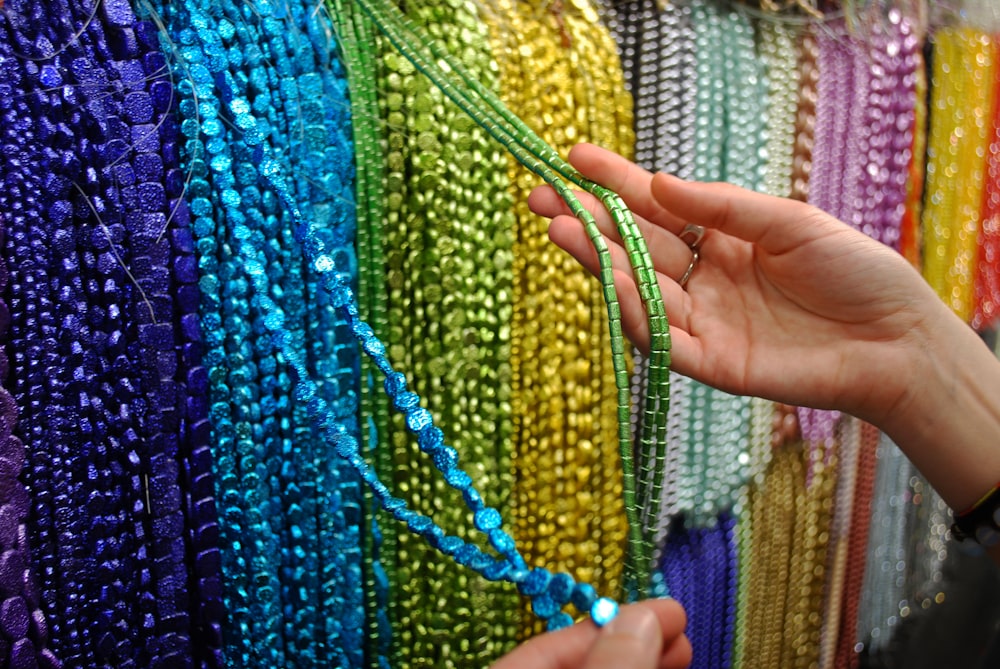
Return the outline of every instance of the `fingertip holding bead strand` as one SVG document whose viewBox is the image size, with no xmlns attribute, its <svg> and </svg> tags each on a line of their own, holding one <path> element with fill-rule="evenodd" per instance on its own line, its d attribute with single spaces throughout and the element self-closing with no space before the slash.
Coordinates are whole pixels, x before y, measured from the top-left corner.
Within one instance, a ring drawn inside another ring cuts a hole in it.
<svg viewBox="0 0 1000 669">
<path fill-rule="evenodd" d="M 619 611 L 619 606 L 617 602 L 605 597 L 601 597 L 595 602 L 591 608 L 590 613 L 591 618 L 598 627 L 603 627 L 616 617 Z"/>
</svg>

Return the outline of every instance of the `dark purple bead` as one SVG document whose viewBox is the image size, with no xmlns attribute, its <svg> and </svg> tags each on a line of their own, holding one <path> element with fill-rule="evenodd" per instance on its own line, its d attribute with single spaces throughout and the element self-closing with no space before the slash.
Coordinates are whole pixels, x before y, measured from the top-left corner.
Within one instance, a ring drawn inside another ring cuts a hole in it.
<svg viewBox="0 0 1000 669">
<path fill-rule="evenodd" d="M 29 638 L 21 638 L 12 645 L 9 659 L 9 665 L 10 669 L 37 669 L 38 665 L 36 657 L 37 652 L 35 647 Z"/>
<path fill-rule="evenodd" d="M 15 640 L 27 636 L 30 621 L 30 617 L 28 609 L 24 601 L 21 597 L 12 597 L 5 600 L 0 606 L 0 627 L 5 635 L 10 639 Z"/>
<path fill-rule="evenodd" d="M 133 31 L 129 28 L 125 28 L 113 29 L 108 32 L 111 37 L 110 44 L 115 57 L 125 59 L 130 58 L 134 58 L 139 55 L 139 47 L 137 39 Z"/>
</svg>

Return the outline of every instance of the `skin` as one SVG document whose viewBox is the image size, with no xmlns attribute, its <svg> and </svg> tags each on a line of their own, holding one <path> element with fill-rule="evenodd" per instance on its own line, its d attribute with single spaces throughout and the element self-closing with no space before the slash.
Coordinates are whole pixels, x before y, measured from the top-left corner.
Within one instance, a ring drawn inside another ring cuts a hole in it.
<svg viewBox="0 0 1000 669">
<path fill-rule="evenodd" d="M 897 253 L 808 204 L 751 192 L 729 184 L 687 182 L 665 174 L 651 174 L 616 154 L 584 143 L 571 150 L 569 160 L 584 176 L 620 194 L 634 214 L 651 253 L 670 322 L 674 370 L 734 394 L 757 396 L 789 404 L 844 411 L 876 425 L 893 439 L 952 508 L 960 512 L 1000 482 L 1000 363 L 979 336 L 944 305 L 917 272 Z M 602 206 L 586 193 L 578 196 L 595 216 L 610 247 L 625 331 L 637 346 L 648 351 L 649 339 L 645 316 L 620 238 Z M 597 257 L 582 225 L 547 185 L 532 192 L 528 203 L 537 214 L 551 218 L 549 237 L 593 273 L 598 270 Z M 706 227 L 698 262 L 684 290 L 677 283 L 692 260 L 692 250 L 677 236 L 688 222 Z M 573 650 L 576 663 L 535 663 L 530 668 L 623 666 L 624 654 L 607 664 L 580 664 L 579 650 Z M 1000 562 L 1000 549 L 990 553 Z"/>
<path fill-rule="evenodd" d="M 686 622 L 684 611 L 676 601 L 660 599 L 624 606 L 616 617 L 607 625 L 600 629 L 588 620 L 566 629 L 532 638 L 494 664 L 492 669 L 601 669 L 623 666 L 623 660 L 627 660 L 629 669 L 682 669 L 691 663 L 691 646 L 683 632 Z"/>
</svg>

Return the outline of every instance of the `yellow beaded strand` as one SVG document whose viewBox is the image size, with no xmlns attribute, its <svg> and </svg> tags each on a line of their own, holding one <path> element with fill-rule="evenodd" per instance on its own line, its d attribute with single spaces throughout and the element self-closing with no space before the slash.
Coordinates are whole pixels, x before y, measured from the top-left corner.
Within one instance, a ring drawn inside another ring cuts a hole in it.
<svg viewBox="0 0 1000 669">
<path fill-rule="evenodd" d="M 931 87 L 931 125 L 928 149 L 926 206 L 922 222 L 925 242 L 924 277 L 958 316 L 968 321 L 971 316 L 974 275 L 988 138 L 991 121 L 991 101 L 995 69 L 995 40 L 988 35 L 969 28 L 943 28 L 933 36 L 934 51 Z"/>
</svg>

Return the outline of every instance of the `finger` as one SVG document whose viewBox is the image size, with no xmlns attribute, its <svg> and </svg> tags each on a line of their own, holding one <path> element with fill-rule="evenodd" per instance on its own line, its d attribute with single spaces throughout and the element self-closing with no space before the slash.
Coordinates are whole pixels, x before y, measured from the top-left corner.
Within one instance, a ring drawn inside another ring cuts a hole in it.
<svg viewBox="0 0 1000 669">
<path fill-rule="evenodd" d="M 583 176 L 617 193 L 635 214 L 675 234 L 679 233 L 687 222 L 677 216 L 652 197 L 649 189 L 653 174 L 615 153 L 591 144 L 583 143 L 573 147 L 568 156 L 571 163 Z"/>
<path fill-rule="evenodd" d="M 651 195 L 665 208 L 678 217 L 759 245 L 764 250 L 774 254 L 779 254 L 803 245 L 846 226 L 812 206 L 793 200 L 761 194 L 731 184 L 687 182 L 671 175 L 659 173 L 652 178 Z"/>
<path fill-rule="evenodd" d="M 616 617 L 602 629 L 587 655 L 583 669 L 617 669 L 625 661 L 630 669 L 657 669 L 660 663 L 664 640 L 660 621 L 655 610 L 649 607 L 632 606 L 622 608 Z"/>
<path fill-rule="evenodd" d="M 491 669 L 578 669 L 601 631 L 592 622 L 586 621 L 568 628 L 534 637 L 516 648 L 493 665 Z"/>
<path fill-rule="evenodd" d="M 635 223 L 646 244 L 655 271 L 660 272 L 676 280 L 683 275 L 692 260 L 692 251 L 688 244 L 673 234 L 639 216 L 634 216 Z M 534 191 L 529 198 L 529 204 L 536 213 L 554 218 L 561 216 L 572 215 L 568 208 L 558 195 L 549 187 L 540 187 Z M 600 231 L 610 241 L 622 246 L 622 238 L 603 205 L 587 194 L 581 194 L 581 202 L 594 216 Z M 576 226 L 564 227 L 562 223 L 556 225 L 556 235 L 570 243 L 569 237 L 578 233 L 587 236 L 585 228 Z M 625 268 L 630 267 L 627 263 L 614 266 Z"/>
<path fill-rule="evenodd" d="M 660 661 L 659 669 L 687 669 L 690 665 L 693 658 L 693 649 L 689 640 L 686 636 L 682 635 L 676 639 L 671 643 L 665 643 L 666 647 L 662 654 Z"/>
</svg>

